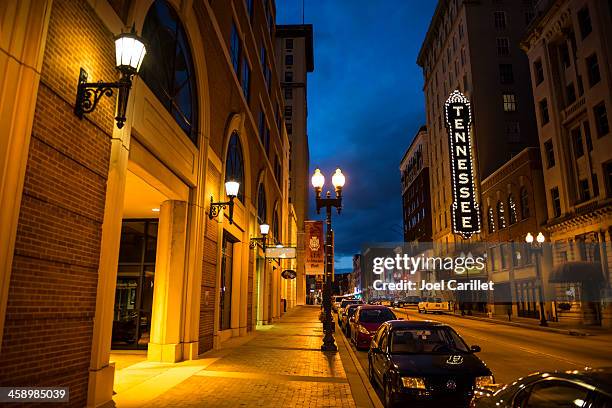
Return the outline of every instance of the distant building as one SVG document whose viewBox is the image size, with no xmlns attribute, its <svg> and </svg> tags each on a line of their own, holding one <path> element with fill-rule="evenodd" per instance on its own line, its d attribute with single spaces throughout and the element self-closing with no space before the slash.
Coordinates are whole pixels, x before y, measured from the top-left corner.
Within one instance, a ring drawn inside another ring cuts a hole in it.
<svg viewBox="0 0 612 408">
<path fill-rule="evenodd" d="M 533 147 L 525 149 L 488 177 L 482 181 L 481 186 L 483 218 L 483 230 L 480 238 L 487 243 L 487 280 L 495 282 L 495 291 L 488 301 L 495 304 L 490 309 L 495 314 L 506 315 L 510 307 L 514 316 L 534 318 L 539 318 L 539 298 L 537 274 L 533 257 L 529 252 L 525 244 L 525 237 L 528 233 L 537 234 L 546 222 L 546 201 L 539 149 Z"/>
<path fill-rule="evenodd" d="M 603 299 L 610 296 L 610 266 L 612 262 L 611 238 L 612 220 L 612 140 L 609 115 L 612 110 L 612 64 L 612 7 L 610 2 L 590 0 L 545 0 L 538 2 L 539 15 L 532 25 L 522 44 L 529 58 L 534 103 L 537 111 L 539 142 L 542 157 L 548 219 L 546 230 L 554 244 L 553 260 L 556 266 L 576 261 L 593 265 L 598 272 L 555 276 L 560 294 L 575 293 L 565 299 L 573 315 L 567 317 L 574 319 L 578 316 L 585 323 L 612 325 L 612 311 L 606 303 L 586 305 L 580 298 L 587 280 L 595 281 L 601 290 L 598 295 Z M 577 281 L 577 276 L 581 276 L 582 281 Z"/>
<path fill-rule="evenodd" d="M 536 146 L 537 137 L 527 58 L 519 47 L 520 39 L 525 35 L 527 25 L 533 17 L 531 1 L 488 1 L 440 0 L 438 4 L 418 56 L 417 63 L 423 68 L 426 105 L 426 119 L 430 164 L 433 240 L 447 251 L 453 251 L 452 244 L 459 239 L 452 233 L 450 208 L 452 199 L 447 130 L 444 123 L 444 104 L 450 93 L 458 88 L 471 102 L 473 119 L 472 124 L 472 135 L 475 148 L 476 183 L 490 175 L 512 157 L 528 146 Z"/>
<path fill-rule="evenodd" d="M 432 240 L 431 205 L 429 171 L 429 158 L 427 128 L 422 125 L 405 154 L 400 165 L 400 169 L 402 188 L 402 195 L 404 230 L 404 242 L 428 242 Z"/>
<path fill-rule="evenodd" d="M 359 294 L 362 292 L 361 271 L 361 254 L 355 254 L 352 259 L 353 269 L 351 273 L 349 289 L 352 293 Z"/>
<path fill-rule="evenodd" d="M 284 101 L 284 112 L 276 112 L 277 121 L 284 117 L 290 147 L 289 160 L 289 202 L 294 205 L 297 218 L 298 231 L 297 277 L 297 298 L 298 304 L 304 304 L 306 293 L 304 254 L 304 220 L 308 219 L 309 199 L 309 149 L 307 127 L 307 77 L 309 72 L 313 72 L 314 68 L 313 37 L 313 28 L 311 24 L 302 25 L 276 25 L 276 65 L 281 83 L 282 92 Z M 280 109 L 278 103 L 274 109 Z"/>
</svg>

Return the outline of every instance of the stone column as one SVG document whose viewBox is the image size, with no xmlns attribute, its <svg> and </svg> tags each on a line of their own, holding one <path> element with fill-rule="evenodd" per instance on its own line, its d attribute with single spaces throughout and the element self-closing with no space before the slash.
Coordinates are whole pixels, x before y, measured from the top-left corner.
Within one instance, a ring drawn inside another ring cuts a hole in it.
<svg viewBox="0 0 612 408">
<path fill-rule="evenodd" d="M 232 267 L 231 271 L 232 275 L 231 301 L 231 310 L 230 325 L 232 332 L 232 337 L 239 337 L 240 317 L 243 302 L 241 294 L 242 278 L 242 251 L 240 242 L 235 242 L 232 247 L 233 250 L 232 255 Z M 246 306 L 246 299 L 244 303 Z"/>
<path fill-rule="evenodd" d="M 162 203 L 160 208 L 157 247 L 152 314 L 151 321 L 151 334 L 147 357 L 149 361 L 168 362 L 176 362 L 182 359 L 182 344 L 181 331 L 183 319 L 183 296 L 185 276 L 186 235 L 187 219 L 187 203 L 183 201 L 169 200 Z"/>
<path fill-rule="evenodd" d="M 0 136 L 0 348 L 2 343 L 2 338 L 19 213 L 36 103 L 52 1 L 48 0 L 2 0 L 0 4 L 0 128 L 3 132 Z"/>
<path fill-rule="evenodd" d="M 240 292 L 239 296 L 241 300 L 239 314 L 239 335 L 244 337 L 247 333 L 247 323 L 248 319 L 247 315 L 248 311 L 248 279 L 250 263 L 249 262 L 249 256 L 251 252 L 250 247 L 249 249 L 248 235 L 245 234 L 245 241 L 240 244 L 242 256 L 240 279 L 241 279 Z"/>
</svg>

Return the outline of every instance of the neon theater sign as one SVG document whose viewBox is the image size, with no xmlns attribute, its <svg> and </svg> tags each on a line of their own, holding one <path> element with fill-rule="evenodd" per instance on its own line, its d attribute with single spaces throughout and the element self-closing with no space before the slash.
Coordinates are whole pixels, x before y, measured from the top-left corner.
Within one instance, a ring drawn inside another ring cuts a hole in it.
<svg viewBox="0 0 612 408">
<path fill-rule="evenodd" d="M 449 135 L 449 144 L 453 199 L 451 210 L 452 218 L 453 233 L 457 234 L 466 239 L 480 232 L 480 222 L 479 205 L 476 199 L 476 190 L 474 178 L 472 148 L 470 132 L 471 118 L 471 110 L 469 101 L 460 91 L 456 90 L 450 94 L 445 104 L 445 120 Z"/>
</svg>

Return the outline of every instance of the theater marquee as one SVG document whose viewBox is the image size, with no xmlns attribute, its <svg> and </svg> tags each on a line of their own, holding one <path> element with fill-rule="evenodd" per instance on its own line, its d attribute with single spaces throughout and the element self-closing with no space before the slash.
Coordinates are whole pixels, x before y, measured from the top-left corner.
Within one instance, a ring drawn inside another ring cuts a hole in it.
<svg viewBox="0 0 612 408">
<path fill-rule="evenodd" d="M 451 209 L 453 232 L 468 240 L 472 235 L 480 232 L 480 218 L 475 185 L 473 166 L 472 146 L 470 133 L 471 117 L 470 103 L 466 97 L 456 89 L 449 97 L 445 104 L 445 113 L 446 125 L 449 135 L 449 145 L 453 201 Z"/>
</svg>

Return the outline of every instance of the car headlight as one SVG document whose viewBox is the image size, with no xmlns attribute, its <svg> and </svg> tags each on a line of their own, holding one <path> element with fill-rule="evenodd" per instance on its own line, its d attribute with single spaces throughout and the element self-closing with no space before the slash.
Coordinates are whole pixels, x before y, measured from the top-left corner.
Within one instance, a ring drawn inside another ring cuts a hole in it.
<svg viewBox="0 0 612 408">
<path fill-rule="evenodd" d="M 478 387 L 483 387 L 488 386 L 494 384 L 494 378 L 491 374 L 490 376 L 480 376 L 475 378 L 475 386 Z"/>
<path fill-rule="evenodd" d="M 413 389 L 426 389 L 425 384 L 424 378 L 418 377 L 401 377 L 403 387 Z"/>
</svg>

